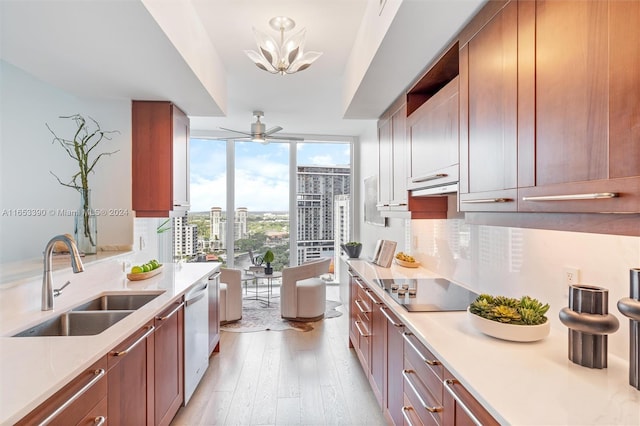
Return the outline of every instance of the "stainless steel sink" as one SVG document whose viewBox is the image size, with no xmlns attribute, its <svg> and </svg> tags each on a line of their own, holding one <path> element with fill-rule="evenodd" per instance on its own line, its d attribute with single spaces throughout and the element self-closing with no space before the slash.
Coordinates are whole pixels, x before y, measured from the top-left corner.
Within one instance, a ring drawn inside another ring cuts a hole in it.
<svg viewBox="0 0 640 426">
<path fill-rule="evenodd" d="M 12 337 L 29 337 L 52 336 L 82 336 L 95 335 L 100 333 L 132 313 L 134 310 L 112 310 L 108 311 L 70 311 L 30 328 L 15 335 Z"/>
<path fill-rule="evenodd" d="M 101 311 L 124 310 L 134 310 L 138 309 L 157 297 L 162 293 L 138 293 L 136 294 L 110 294 L 104 295 L 76 307 L 71 310 L 74 311 Z"/>
</svg>

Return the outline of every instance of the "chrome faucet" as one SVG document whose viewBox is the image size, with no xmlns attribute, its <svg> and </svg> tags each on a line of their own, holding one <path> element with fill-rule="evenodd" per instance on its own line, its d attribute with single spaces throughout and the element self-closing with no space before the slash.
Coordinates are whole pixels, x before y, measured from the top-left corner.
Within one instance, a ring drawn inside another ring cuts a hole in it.
<svg viewBox="0 0 640 426">
<path fill-rule="evenodd" d="M 44 272 L 42 290 L 42 310 L 47 311 L 53 309 L 54 292 L 52 282 L 52 272 L 51 270 L 52 254 L 55 243 L 59 241 L 63 242 L 68 248 L 70 253 L 73 272 L 76 273 L 83 272 L 84 268 L 76 245 L 74 241 L 65 235 L 57 235 L 50 240 L 47 244 L 44 251 Z"/>
</svg>

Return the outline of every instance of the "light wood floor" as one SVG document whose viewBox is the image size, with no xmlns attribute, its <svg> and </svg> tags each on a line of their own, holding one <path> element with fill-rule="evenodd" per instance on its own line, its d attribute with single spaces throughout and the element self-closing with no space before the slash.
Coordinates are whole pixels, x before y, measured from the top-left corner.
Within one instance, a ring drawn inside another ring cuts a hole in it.
<svg viewBox="0 0 640 426">
<path fill-rule="evenodd" d="M 356 356 L 352 349 L 348 349 L 348 317 L 344 306 L 339 306 L 342 316 L 314 323 L 314 330 L 309 332 L 288 331 L 268 331 L 249 333 L 222 332 L 220 352 L 211 356 L 209 368 L 187 407 L 182 407 L 171 425 L 366 425 L 384 425 L 384 419 Z M 328 299 L 339 300 L 338 287 L 329 286 L 327 290 Z"/>
</svg>

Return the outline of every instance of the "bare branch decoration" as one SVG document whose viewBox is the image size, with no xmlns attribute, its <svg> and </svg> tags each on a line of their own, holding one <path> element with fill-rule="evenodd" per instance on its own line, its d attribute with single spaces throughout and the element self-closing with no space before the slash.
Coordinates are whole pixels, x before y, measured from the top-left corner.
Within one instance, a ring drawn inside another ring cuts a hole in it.
<svg viewBox="0 0 640 426">
<path fill-rule="evenodd" d="M 72 188 L 80 192 L 83 200 L 84 232 L 85 237 L 89 238 L 91 245 L 95 245 L 90 232 L 89 223 L 89 218 L 91 214 L 89 203 L 89 173 L 95 173 L 94 169 L 100 159 L 105 156 L 113 155 L 119 151 L 103 152 L 96 155 L 92 160 L 90 155 L 104 139 L 111 140 L 111 135 L 120 132 L 116 130 L 112 131 L 103 131 L 96 120 L 88 115 L 89 123 L 85 117 L 80 114 L 76 114 L 68 116 L 60 116 L 59 118 L 74 120 L 77 128 L 72 140 L 61 138 L 53 131 L 49 125 L 45 123 L 48 129 L 54 137 L 52 143 L 58 143 L 65 151 L 68 155 L 78 163 L 78 172 L 72 175 L 69 181 L 65 182 L 57 175 L 51 171 L 50 172 L 57 180 L 61 185 Z"/>
</svg>

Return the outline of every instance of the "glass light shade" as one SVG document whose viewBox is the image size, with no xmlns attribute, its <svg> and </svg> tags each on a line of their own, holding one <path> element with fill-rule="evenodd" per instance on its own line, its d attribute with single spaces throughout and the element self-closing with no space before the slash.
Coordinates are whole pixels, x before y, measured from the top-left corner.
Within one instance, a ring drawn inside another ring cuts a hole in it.
<svg viewBox="0 0 640 426">
<path fill-rule="evenodd" d="M 293 28 L 293 24 L 286 27 L 280 27 L 281 35 L 281 45 L 279 45 L 274 38 L 259 31 L 253 28 L 255 39 L 258 47 L 258 51 L 248 50 L 244 51 L 247 55 L 259 68 L 274 74 L 278 73 L 282 75 L 287 74 L 291 74 L 306 69 L 317 59 L 323 54 L 320 52 L 304 52 L 306 30 L 303 29 L 284 40 L 284 31 Z"/>
</svg>

